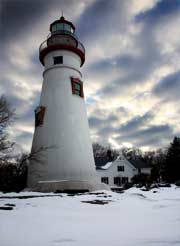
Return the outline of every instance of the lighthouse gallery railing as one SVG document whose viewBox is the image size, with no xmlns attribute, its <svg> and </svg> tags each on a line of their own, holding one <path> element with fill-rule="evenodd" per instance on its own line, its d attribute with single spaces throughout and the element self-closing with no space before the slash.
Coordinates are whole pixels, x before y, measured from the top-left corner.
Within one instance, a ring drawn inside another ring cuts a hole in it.
<svg viewBox="0 0 180 246">
<path fill-rule="evenodd" d="M 48 39 L 55 34 L 54 32 L 54 34 L 52 33 L 50 33 L 45 41 L 41 44 L 39 48 L 39 52 L 40 52 L 50 46 L 58 45 L 56 44 L 58 43 L 54 44 L 49 44 L 49 43 L 47 44 Z M 77 42 L 77 46 L 76 47 L 74 46 L 76 48 L 80 50 L 84 53 L 85 53 L 85 49 L 82 43 L 78 41 L 77 37 L 73 34 L 69 33 L 71 32 L 65 32 L 65 31 L 62 33 L 61 31 L 59 34 L 66 34 L 70 35 L 76 38 Z M 71 46 L 73 45 L 68 44 Z M 57 34 L 59 33 L 56 32 L 56 33 Z"/>
</svg>

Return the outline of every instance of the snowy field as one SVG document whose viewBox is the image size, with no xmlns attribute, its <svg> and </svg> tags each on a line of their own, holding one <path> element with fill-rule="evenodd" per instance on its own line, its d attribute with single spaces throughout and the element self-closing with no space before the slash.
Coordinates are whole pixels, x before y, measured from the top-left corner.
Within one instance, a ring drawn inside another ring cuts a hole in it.
<svg viewBox="0 0 180 246">
<path fill-rule="evenodd" d="M 0 193 L 0 246 L 102 246 L 176 246 L 180 246 L 180 188 L 173 187 L 169 188 L 164 188 L 154 189 L 150 191 L 142 191 L 136 188 L 132 188 L 121 194 L 110 192 L 103 192 L 106 194 L 87 194 L 83 195 L 69 196 L 65 194 L 48 194 L 24 192 L 18 193 Z M 5 207 L 13 210 L 3 210 Z M 28 197 L 29 196 L 38 196 L 40 197 Z M 49 195 L 44 197 L 39 196 Z"/>
</svg>

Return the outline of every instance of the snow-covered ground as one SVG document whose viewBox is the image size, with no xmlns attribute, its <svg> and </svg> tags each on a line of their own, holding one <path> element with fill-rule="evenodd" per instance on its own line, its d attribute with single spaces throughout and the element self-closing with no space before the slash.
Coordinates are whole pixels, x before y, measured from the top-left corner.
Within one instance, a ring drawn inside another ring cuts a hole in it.
<svg viewBox="0 0 180 246">
<path fill-rule="evenodd" d="M 150 191 L 142 191 L 136 188 L 132 188 L 121 194 L 110 192 L 105 192 L 105 194 L 96 194 L 92 195 L 86 194 L 77 196 L 69 196 L 65 194 L 46 194 L 25 192 L 17 193 L 0 194 L 0 207 L 11 207 L 13 203 L 15 205 L 12 210 L 0 210 L 0 245 L 4 246 L 97 246 L 163 246 L 180 245 L 180 188 L 173 187 L 169 188 L 154 189 Z M 103 203 L 104 200 L 108 200 L 106 205 L 86 203 L 92 201 L 98 200 L 93 203 Z M 27 198 L 27 196 L 40 196 L 31 198 Z M 23 199 L 16 197 L 20 195 Z M 49 195 L 51 196 L 39 197 L 41 196 Z"/>
</svg>

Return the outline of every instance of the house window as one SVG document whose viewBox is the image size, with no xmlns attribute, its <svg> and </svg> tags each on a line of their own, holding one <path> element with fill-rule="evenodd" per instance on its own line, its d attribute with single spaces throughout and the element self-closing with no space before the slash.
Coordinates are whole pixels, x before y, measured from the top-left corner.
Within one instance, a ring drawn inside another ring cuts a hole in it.
<svg viewBox="0 0 180 246">
<path fill-rule="evenodd" d="M 121 178 L 119 177 L 114 177 L 114 184 L 115 184 L 119 186 L 121 185 Z"/>
<path fill-rule="evenodd" d="M 54 57 L 54 65 L 59 64 L 63 64 L 63 56 L 58 56 Z"/>
<path fill-rule="evenodd" d="M 124 166 L 117 166 L 117 171 L 120 172 L 124 172 Z"/>
<path fill-rule="evenodd" d="M 108 184 L 109 182 L 109 181 L 108 177 L 102 177 L 101 180 L 102 183 Z"/>
<path fill-rule="evenodd" d="M 42 106 L 39 106 L 35 111 L 35 126 L 37 127 L 41 125 L 43 125 L 44 118 L 45 112 L 45 110 L 46 108 Z"/>
<path fill-rule="evenodd" d="M 122 184 L 124 184 L 128 183 L 128 177 L 122 177 Z"/>
<path fill-rule="evenodd" d="M 83 82 L 77 78 L 73 78 L 71 77 L 72 92 L 72 94 L 73 94 L 77 95 L 83 98 L 84 97 L 83 88 Z"/>
</svg>

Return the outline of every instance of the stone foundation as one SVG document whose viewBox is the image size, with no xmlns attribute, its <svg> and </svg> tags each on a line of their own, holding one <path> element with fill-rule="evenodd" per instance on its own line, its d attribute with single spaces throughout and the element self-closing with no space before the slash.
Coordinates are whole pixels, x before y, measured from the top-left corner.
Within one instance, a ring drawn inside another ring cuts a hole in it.
<svg viewBox="0 0 180 246">
<path fill-rule="evenodd" d="M 110 190 L 110 188 L 106 185 L 102 183 L 85 181 L 72 181 L 66 180 L 64 181 L 39 181 L 34 187 L 26 189 L 26 190 L 36 192 L 55 192 L 74 193 L 89 192 L 93 191 L 102 190 Z"/>
</svg>

